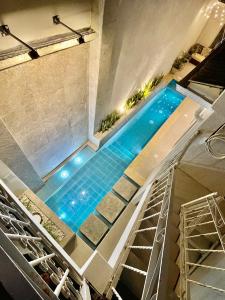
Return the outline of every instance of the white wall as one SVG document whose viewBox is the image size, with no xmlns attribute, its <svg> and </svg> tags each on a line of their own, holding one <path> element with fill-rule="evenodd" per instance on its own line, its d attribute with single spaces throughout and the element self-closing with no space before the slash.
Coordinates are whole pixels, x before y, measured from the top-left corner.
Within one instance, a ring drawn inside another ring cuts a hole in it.
<svg viewBox="0 0 225 300">
<path fill-rule="evenodd" d="M 0 23 L 9 25 L 10 30 L 16 35 L 26 41 L 31 41 L 50 37 L 58 34 L 67 33 L 69 30 L 60 25 L 54 25 L 52 21 L 52 16 L 58 14 L 64 22 L 73 28 L 78 29 L 90 26 L 91 20 L 91 0 L 48 0 L 49 1 L 43 0 L 9 0 L 0 2 Z M 4 42 L 1 37 L 0 51 L 19 45 L 19 43 L 10 37 L 4 37 Z"/>
<path fill-rule="evenodd" d="M 138 88 L 148 79 L 160 73 L 167 73 L 170 69 L 173 62 L 182 49 L 187 49 L 195 43 L 207 19 L 200 12 L 201 7 L 206 5 L 209 1 L 201 0 L 197 1 L 191 0 L 179 1 L 181 0 L 166 0 L 154 1 L 144 0 L 140 1 L 118 0 L 112 1 L 106 0 L 105 5 L 102 36 L 102 41 L 99 79 L 95 121 L 95 129 L 98 128 L 100 120 L 108 113 L 117 108 Z"/>
<path fill-rule="evenodd" d="M 215 7 L 210 16 L 207 20 L 207 22 L 204 27 L 198 39 L 198 43 L 206 47 L 210 47 L 210 46 L 220 31 L 222 27 L 220 24 L 221 23 L 220 14 L 223 9 L 225 9 L 225 5 L 221 3 L 220 4 L 219 13 L 219 17 L 216 18 L 214 17 L 216 8 Z"/>
<path fill-rule="evenodd" d="M 210 47 L 210 46 L 216 37 L 220 30 L 221 29 L 220 22 L 218 19 L 210 18 L 207 23 L 200 35 L 198 39 L 198 43 L 206 47 Z"/>
<path fill-rule="evenodd" d="M 211 190 L 220 192 L 221 194 L 225 194 L 225 159 L 221 160 L 216 159 L 210 155 L 206 148 L 205 140 L 223 124 L 225 123 L 225 93 L 224 91 L 213 105 L 214 112 L 203 124 L 199 129 L 201 134 L 194 140 L 190 146 L 182 159 L 182 163 L 184 163 L 184 169 L 188 174 L 194 178 L 203 185 L 207 187 Z M 223 142 L 219 143 L 214 145 L 220 153 L 225 153 L 225 143 Z"/>
</svg>

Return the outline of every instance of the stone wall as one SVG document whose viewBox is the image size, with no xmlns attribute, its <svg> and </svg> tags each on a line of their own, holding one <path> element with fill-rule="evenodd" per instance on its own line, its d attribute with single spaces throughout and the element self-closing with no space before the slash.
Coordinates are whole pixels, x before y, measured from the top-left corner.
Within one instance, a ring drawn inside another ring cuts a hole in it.
<svg viewBox="0 0 225 300">
<path fill-rule="evenodd" d="M 161 0 L 157 1 L 141 0 L 118 0 L 112 1 L 106 0 L 104 10 L 101 51 L 99 80 L 95 119 L 95 130 L 98 129 L 100 120 L 108 113 L 117 108 L 138 88 L 148 79 L 160 73 L 167 73 L 170 69 L 173 62 L 181 50 L 185 50 L 195 43 L 207 19 L 200 13 L 200 9 L 210 2 L 206 0 L 201 0 L 197 1 L 193 0 L 184 1 L 176 0 Z"/>
<path fill-rule="evenodd" d="M 10 173 L 8 176 L 7 166 L 6 168 L 3 163 L 2 165 L 2 161 L 28 186 L 32 189 L 35 190 L 39 189 L 43 183 L 29 161 L 27 159 L 25 155 L 13 138 L 12 136 L 5 126 L 0 119 L 0 175 L 3 175 L 4 180 L 7 174 L 7 179 L 9 182 L 12 177 Z"/>
<path fill-rule="evenodd" d="M 88 64 L 89 44 L 85 44 L 55 53 L 14 67 L 0 72 L 0 88 L 1 92 L 0 103 L 0 119 L 9 131 L 35 169 L 39 176 L 44 176 L 53 169 L 65 159 L 82 144 L 87 140 L 88 132 L 88 117 L 87 106 L 88 84 Z"/>
</svg>

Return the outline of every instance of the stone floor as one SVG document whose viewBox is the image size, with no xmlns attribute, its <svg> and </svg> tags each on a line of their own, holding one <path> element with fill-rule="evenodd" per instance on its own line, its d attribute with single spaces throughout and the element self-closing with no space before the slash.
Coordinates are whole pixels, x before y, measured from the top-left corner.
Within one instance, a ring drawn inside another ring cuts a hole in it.
<svg viewBox="0 0 225 300">
<path fill-rule="evenodd" d="M 98 245 L 102 239 L 109 229 L 107 225 L 96 216 L 92 214 L 91 214 L 85 222 L 81 225 L 80 230 L 81 233 L 95 245 Z"/>
<path fill-rule="evenodd" d="M 112 223 L 116 222 L 115 221 L 122 211 L 124 209 L 125 205 L 116 195 L 111 192 L 109 192 L 102 200 L 98 205 L 96 208 L 96 209 L 108 222 Z"/>
<path fill-rule="evenodd" d="M 123 176 L 116 182 L 117 183 L 113 186 L 113 190 L 117 192 L 116 193 L 123 197 L 127 202 L 129 202 L 136 192 L 138 188 L 137 187 L 137 186 L 132 183 L 128 179 Z"/>
</svg>

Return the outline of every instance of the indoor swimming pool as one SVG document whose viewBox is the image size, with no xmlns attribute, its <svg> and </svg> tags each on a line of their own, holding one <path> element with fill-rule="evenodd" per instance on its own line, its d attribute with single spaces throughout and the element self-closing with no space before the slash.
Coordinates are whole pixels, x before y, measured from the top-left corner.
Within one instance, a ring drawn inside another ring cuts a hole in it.
<svg viewBox="0 0 225 300">
<path fill-rule="evenodd" d="M 117 180 L 121 177 L 128 166 L 140 152 L 146 144 L 153 136 L 179 105 L 185 97 L 174 90 L 174 83 L 164 88 L 151 98 L 141 110 L 137 113 L 105 144 L 95 153 L 91 153 L 90 157 L 82 165 L 79 169 L 66 180 L 64 185 L 57 189 L 45 202 L 74 232 L 78 232 L 81 225 L 87 218 L 90 214 L 94 212 L 96 207 L 103 197 L 110 191 Z M 69 175 L 70 170 L 65 168 L 58 171 L 61 177 Z"/>
</svg>

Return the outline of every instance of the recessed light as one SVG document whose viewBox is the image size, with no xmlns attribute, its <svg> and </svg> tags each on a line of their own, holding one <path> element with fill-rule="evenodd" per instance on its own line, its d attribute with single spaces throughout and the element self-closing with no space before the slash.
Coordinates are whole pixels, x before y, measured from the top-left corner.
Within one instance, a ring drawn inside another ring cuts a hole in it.
<svg viewBox="0 0 225 300">
<path fill-rule="evenodd" d="M 87 192 L 84 190 L 82 192 L 81 190 L 81 195 L 84 196 L 85 196 Z"/>
<path fill-rule="evenodd" d="M 69 176 L 69 172 L 66 170 L 63 171 L 62 170 L 60 174 L 61 178 L 67 178 Z"/>
<path fill-rule="evenodd" d="M 61 219 L 65 219 L 66 217 L 66 213 L 64 212 L 60 214 L 59 218 Z"/>
<path fill-rule="evenodd" d="M 78 157 L 74 157 L 76 158 L 74 159 L 75 163 L 79 164 L 83 161 L 82 160 L 80 156 L 76 156 Z"/>
</svg>

